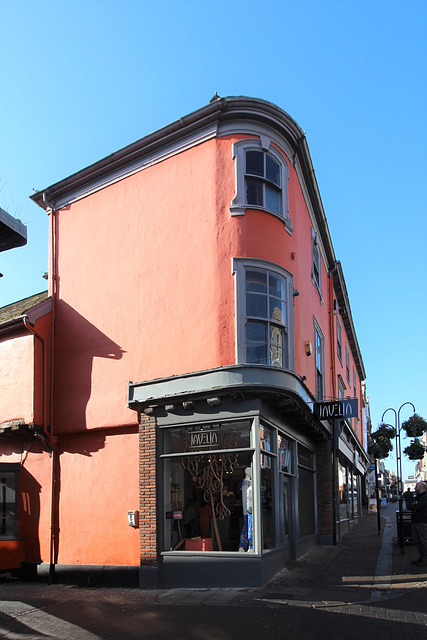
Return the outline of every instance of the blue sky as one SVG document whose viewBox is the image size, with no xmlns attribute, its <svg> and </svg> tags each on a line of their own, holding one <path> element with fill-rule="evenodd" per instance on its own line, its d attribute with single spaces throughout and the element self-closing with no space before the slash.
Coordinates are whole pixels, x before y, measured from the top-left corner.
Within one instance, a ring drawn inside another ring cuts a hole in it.
<svg viewBox="0 0 427 640">
<path fill-rule="evenodd" d="M 0 0 L 0 205 L 28 226 L 28 246 L 0 254 L 0 306 L 43 290 L 46 284 L 48 227 L 46 214 L 28 199 L 34 189 L 42 189 L 208 103 L 214 94 L 258 97 L 276 103 L 297 121 L 306 133 L 337 258 L 342 262 L 358 338 L 366 368 L 373 426 L 378 424 L 384 410 L 410 400 L 427 419 L 427 359 L 426 336 L 427 300 L 427 3 L 423 0 L 338 0 L 244 0 Z M 411 414 L 409 406 L 401 411 L 403 420 Z M 403 463 L 407 474 L 413 470 L 413 464 Z"/>
</svg>

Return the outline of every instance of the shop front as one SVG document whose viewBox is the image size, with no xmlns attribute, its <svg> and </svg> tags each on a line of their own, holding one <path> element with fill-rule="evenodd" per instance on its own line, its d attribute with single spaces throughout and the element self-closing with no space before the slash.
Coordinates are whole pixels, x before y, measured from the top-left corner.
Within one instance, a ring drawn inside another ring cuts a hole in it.
<svg viewBox="0 0 427 640">
<path fill-rule="evenodd" d="M 318 542 L 317 498 L 319 475 L 316 466 L 316 451 L 321 441 L 326 447 L 328 435 L 321 423 L 316 423 L 307 404 L 295 389 L 305 390 L 294 375 L 270 369 L 263 372 L 264 383 L 271 373 L 270 385 L 255 389 L 247 374 L 261 374 L 247 367 L 235 367 L 233 373 L 239 381 L 237 394 L 235 379 L 231 388 L 228 382 L 230 371 L 217 370 L 222 387 L 215 385 L 216 397 L 206 395 L 205 377 L 213 372 L 184 377 L 189 393 L 182 394 L 183 378 L 164 381 L 161 385 L 169 400 L 153 399 L 153 390 L 135 384 L 132 390 L 132 406 L 153 416 L 156 439 L 156 464 L 157 544 L 156 567 L 141 567 L 141 586 L 146 585 L 146 576 L 156 573 L 158 586 L 166 587 L 262 586 L 290 561 Z M 143 493 L 144 474 L 140 475 Z"/>
<path fill-rule="evenodd" d="M 355 436 L 350 426 L 344 423 L 338 443 L 337 456 L 336 482 L 337 490 L 337 501 L 336 536 L 338 541 L 343 534 L 347 533 L 362 515 L 362 507 L 365 467 L 362 463 L 367 464 L 367 459 L 366 455 L 358 444 Z"/>
</svg>

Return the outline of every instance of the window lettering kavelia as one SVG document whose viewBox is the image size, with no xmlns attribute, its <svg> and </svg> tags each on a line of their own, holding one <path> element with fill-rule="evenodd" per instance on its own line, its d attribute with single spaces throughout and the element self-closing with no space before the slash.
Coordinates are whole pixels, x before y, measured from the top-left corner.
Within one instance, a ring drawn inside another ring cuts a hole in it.
<svg viewBox="0 0 427 640">
<path fill-rule="evenodd" d="M 334 418 L 343 418 L 358 417 L 358 400 L 357 399 L 349 399 L 333 401 L 333 402 L 314 403 L 314 414 L 321 419 Z"/>
<path fill-rule="evenodd" d="M 38 575 L 53 574 L 85 584 L 114 584 L 117 576 L 131 586 L 152 587 L 262 586 L 287 564 L 318 544 L 332 544 L 362 516 L 365 498 L 364 477 L 369 460 L 364 447 L 370 411 L 364 391 L 365 370 L 354 327 L 341 263 L 336 259 L 304 132 L 286 112 L 265 100 L 242 97 L 216 98 L 202 108 L 30 197 L 51 216 L 49 298 L 32 298 L 0 310 L 0 356 L 9 378 L 0 400 L 0 463 L 6 523 L 0 533 L 0 555 L 9 557 L 8 571 L 33 566 Z M 50 398 L 49 377 L 52 349 L 55 357 L 55 394 Z M 108 245 L 109 288 L 98 286 L 105 280 L 105 249 Z M 32 332 L 24 322 L 22 306 L 26 301 Z M 81 525 L 96 522 L 96 533 Z M 20 554 L 9 553 L 19 539 Z"/>
</svg>

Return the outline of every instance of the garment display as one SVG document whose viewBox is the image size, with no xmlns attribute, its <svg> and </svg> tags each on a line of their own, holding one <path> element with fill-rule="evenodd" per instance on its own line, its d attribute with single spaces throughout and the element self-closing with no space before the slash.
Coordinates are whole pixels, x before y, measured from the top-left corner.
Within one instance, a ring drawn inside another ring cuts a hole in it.
<svg viewBox="0 0 427 640">
<path fill-rule="evenodd" d="M 242 490 L 242 508 L 244 519 L 243 526 L 241 532 L 239 544 L 239 552 L 241 552 L 253 550 L 253 526 L 252 513 L 253 509 L 252 482 L 252 477 L 251 468 L 245 468 L 245 477 L 242 483 L 241 492 Z"/>
</svg>

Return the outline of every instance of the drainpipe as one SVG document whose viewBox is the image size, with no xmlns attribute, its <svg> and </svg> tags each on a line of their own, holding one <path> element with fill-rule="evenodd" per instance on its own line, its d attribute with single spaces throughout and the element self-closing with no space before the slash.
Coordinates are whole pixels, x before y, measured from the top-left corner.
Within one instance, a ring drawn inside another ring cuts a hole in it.
<svg viewBox="0 0 427 640">
<path fill-rule="evenodd" d="M 55 543 L 57 512 L 56 514 L 57 494 L 56 464 L 58 453 L 56 447 L 56 442 L 54 424 L 54 384 L 55 340 L 56 306 L 57 284 L 57 218 L 54 206 L 47 201 L 45 192 L 42 194 L 43 201 L 46 206 L 46 210 L 51 219 L 51 296 L 52 300 L 51 331 L 51 355 L 50 378 L 50 433 L 52 446 L 51 467 L 51 503 L 50 526 L 49 574 L 49 585 L 55 582 Z"/>
</svg>

